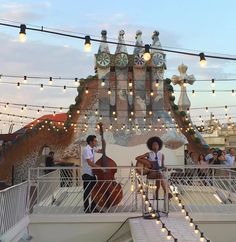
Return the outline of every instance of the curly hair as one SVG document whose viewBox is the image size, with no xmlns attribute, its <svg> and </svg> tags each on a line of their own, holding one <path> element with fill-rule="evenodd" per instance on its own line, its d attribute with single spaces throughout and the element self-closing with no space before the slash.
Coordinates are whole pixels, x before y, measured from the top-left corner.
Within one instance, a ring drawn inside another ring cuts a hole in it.
<svg viewBox="0 0 236 242">
<path fill-rule="evenodd" d="M 152 144 L 155 142 L 157 142 L 159 146 L 159 150 L 161 150 L 163 145 L 163 142 L 159 137 L 155 136 L 153 137 L 152 137 L 147 140 L 147 143 L 146 143 L 149 150 L 152 150 Z"/>
</svg>

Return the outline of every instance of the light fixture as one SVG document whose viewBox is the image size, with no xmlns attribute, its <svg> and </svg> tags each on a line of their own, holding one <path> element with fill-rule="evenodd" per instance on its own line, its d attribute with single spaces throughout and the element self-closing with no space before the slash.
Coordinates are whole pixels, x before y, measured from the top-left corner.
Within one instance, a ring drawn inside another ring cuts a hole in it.
<svg viewBox="0 0 236 242">
<path fill-rule="evenodd" d="M 25 42 L 26 40 L 26 25 L 25 24 L 21 24 L 20 27 L 19 38 L 20 42 Z"/>
<path fill-rule="evenodd" d="M 20 82 L 17 82 L 17 88 L 20 89 Z"/>
<path fill-rule="evenodd" d="M 186 214 L 185 219 L 189 220 L 187 219 L 189 219 L 189 215 L 187 211 Z"/>
<path fill-rule="evenodd" d="M 213 78 L 211 81 L 211 86 L 214 87 L 215 85 L 215 80 Z"/>
<path fill-rule="evenodd" d="M 200 65 L 201 67 L 205 67 L 207 63 L 205 56 L 203 52 L 202 51 L 199 55 L 200 59 Z"/>
<path fill-rule="evenodd" d="M 105 85 L 105 79 L 102 79 L 101 86 L 104 87 Z"/>
<path fill-rule="evenodd" d="M 168 229 L 167 236 L 167 240 L 170 240 L 172 236 L 170 231 Z"/>
<path fill-rule="evenodd" d="M 160 220 L 158 216 L 156 219 L 156 224 L 160 224 Z"/>
<path fill-rule="evenodd" d="M 206 106 L 205 111 L 208 112 L 208 107 L 207 108 Z"/>
<path fill-rule="evenodd" d="M 232 89 L 232 96 L 235 96 L 235 91 L 236 90 Z"/>
<path fill-rule="evenodd" d="M 152 89 L 151 88 L 150 95 L 153 96 L 154 94 L 154 93 Z"/>
<path fill-rule="evenodd" d="M 78 78 L 75 78 L 75 84 L 78 88 L 80 85 L 80 81 L 79 83 Z"/>
<path fill-rule="evenodd" d="M 40 90 L 42 91 L 44 87 L 43 84 L 40 84 Z"/>
<path fill-rule="evenodd" d="M 129 82 L 129 87 L 132 87 L 133 84 L 131 79 Z"/>
<path fill-rule="evenodd" d="M 155 86 L 158 87 L 159 85 L 159 79 L 156 79 L 156 81 Z"/>
<path fill-rule="evenodd" d="M 190 225 L 192 228 L 194 224 L 193 223 L 193 219 L 191 217 L 189 225 Z"/>
<path fill-rule="evenodd" d="M 60 110 L 61 113 L 62 111 L 62 107 L 61 106 L 59 110 Z"/>
<path fill-rule="evenodd" d="M 150 51 L 150 45 L 147 44 L 143 47 L 145 48 L 144 52 L 143 57 L 145 61 L 149 61 L 151 59 L 151 55 L 149 49 Z"/>
<path fill-rule="evenodd" d="M 90 52 L 91 50 L 91 41 L 90 36 L 86 35 L 88 36 L 85 36 L 85 40 L 84 49 L 86 52 Z"/>
<path fill-rule="evenodd" d="M 63 91 L 64 92 L 66 92 L 66 86 L 64 84 Z"/>
<path fill-rule="evenodd" d="M 183 204 L 182 207 L 181 212 L 184 213 L 185 211 L 185 206 Z"/>
<path fill-rule="evenodd" d="M 27 83 L 27 76 L 24 76 L 24 81 L 22 82 Z"/>
<path fill-rule="evenodd" d="M 196 235 L 199 231 L 198 228 L 198 225 L 195 225 L 195 228 L 194 231 Z"/>
<path fill-rule="evenodd" d="M 187 85 L 187 80 L 185 78 L 183 81 L 183 86 L 186 87 Z"/>
<path fill-rule="evenodd" d="M 131 88 L 129 91 L 130 96 L 131 95 L 133 95 L 133 90 Z"/>
<path fill-rule="evenodd" d="M 166 228 L 164 222 L 162 225 L 161 231 L 164 232 L 165 232 Z"/>
<path fill-rule="evenodd" d="M 88 87 L 86 87 L 85 93 L 88 94 L 89 90 L 88 91 Z"/>
<path fill-rule="evenodd" d="M 195 95 L 195 90 L 192 90 L 192 95 L 195 96 L 196 94 Z"/>
<path fill-rule="evenodd" d="M 212 95 L 215 96 L 215 90 L 212 90 Z"/>
<path fill-rule="evenodd" d="M 112 89 L 108 88 L 108 95 L 111 95 L 111 90 Z"/>
<path fill-rule="evenodd" d="M 227 113 L 228 108 L 227 110 L 227 105 L 225 105 L 225 110 Z"/>
<path fill-rule="evenodd" d="M 201 231 L 200 240 L 200 241 L 204 241 L 205 240 L 204 235 L 203 231 L 202 233 Z"/>
<path fill-rule="evenodd" d="M 49 77 L 49 85 L 52 85 L 52 77 Z"/>
</svg>

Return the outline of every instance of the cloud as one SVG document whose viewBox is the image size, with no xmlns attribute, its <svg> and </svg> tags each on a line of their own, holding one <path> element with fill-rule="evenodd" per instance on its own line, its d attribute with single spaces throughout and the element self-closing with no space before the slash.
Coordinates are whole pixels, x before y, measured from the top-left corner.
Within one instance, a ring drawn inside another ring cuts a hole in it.
<svg viewBox="0 0 236 242">
<path fill-rule="evenodd" d="M 7 1 L 3 1 L 0 5 L 0 17 L 1 19 L 12 20 L 22 22 L 32 22 L 36 20 L 39 20 L 43 18 L 43 14 L 38 12 L 43 11 L 44 11 L 49 8 L 51 6 L 49 2 L 42 2 L 24 3 L 20 3 L 12 1 L 11 2 Z"/>
</svg>

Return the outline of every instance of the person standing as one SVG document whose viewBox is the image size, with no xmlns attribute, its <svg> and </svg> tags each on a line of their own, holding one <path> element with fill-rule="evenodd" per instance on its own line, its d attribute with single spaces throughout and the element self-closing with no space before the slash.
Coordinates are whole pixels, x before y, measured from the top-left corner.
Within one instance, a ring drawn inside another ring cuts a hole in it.
<svg viewBox="0 0 236 242">
<path fill-rule="evenodd" d="M 95 164 L 94 153 L 94 152 L 101 153 L 102 153 L 102 150 L 96 150 L 97 142 L 96 136 L 94 135 L 89 135 L 86 140 L 87 144 L 82 153 L 82 158 L 83 174 L 82 176 L 84 193 L 83 195 L 84 207 L 84 211 L 85 213 L 96 212 L 96 205 L 94 201 L 91 201 L 91 206 L 90 204 L 91 192 L 96 183 L 96 177 L 93 173 L 92 168 L 95 167 L 99 167 L 101 166 Z"/>
<path fill-rule="evenodd" d="M 235 159 L 234 150 L 235 149 L 231 148 L 230 147 L 229 152 L 230 153 L 226 154 L 226 160 L 225 164 L 230 167 L 233 167 L 235 163 Z"/>
</svg>

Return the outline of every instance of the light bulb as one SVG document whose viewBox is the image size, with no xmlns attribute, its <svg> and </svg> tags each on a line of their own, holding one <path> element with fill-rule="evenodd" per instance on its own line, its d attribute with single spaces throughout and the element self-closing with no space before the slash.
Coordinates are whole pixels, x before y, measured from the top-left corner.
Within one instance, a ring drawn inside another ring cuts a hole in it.
<svg viewBox="0 0 236 242">
<path fill-rule="evenodd" d="M 91 44 L 90 40 L 91 42 L 90 36 L 85 36 L 85 40 L 84 49 L 86 52 L 90 52 L 91 50 Z"/>
<path fill-rule="evenodd" d="M 150 45 L 146 44 L 145 46 L 145 50 L 143 56 L 143 57 L 145 61 L 149 61 L 151 59 L 151 55 L 149 51 L 150 49 Z"/>
<path fill-rule="evenodd" d="M 20 42 L 25 42 L 26 40 L 26 25 L 25 24 L 21 24 L 20 27 L 19 38 Z"/>
<path fill-rule="evenodd" d="M 203 52 L 202 52 L 199 54 L 200 58 L 200 66 L 202 67 L 206 67 L 207 63 L 205 56 Z"/>
</svg>

